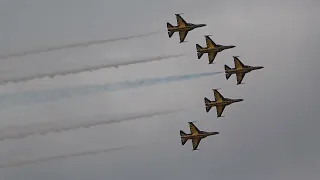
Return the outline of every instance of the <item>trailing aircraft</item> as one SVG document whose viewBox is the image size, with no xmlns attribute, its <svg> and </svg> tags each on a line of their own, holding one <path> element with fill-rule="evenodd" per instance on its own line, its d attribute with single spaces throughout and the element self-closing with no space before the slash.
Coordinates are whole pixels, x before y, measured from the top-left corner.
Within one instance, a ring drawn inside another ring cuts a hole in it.
<svg viewBox="0 0 320 180">
<path fill-rule="evenodd" d="M 193 30 L 193 29 L 206 26 L 206 24 L 196 24 L 188 23 L 180 16 L 181 12 L 180 14 L 175 14 L 176 16 L 177 22 L 177 26 L 173 26 L 168 21 L 167 24 L 168 35 L 170 39 L 175 32 L 179 32 L 180 42 L 181 43 L 187 41 L 184 41 L 189 31 Z"/>
<path fill-rule="evenodd" d="M 210 35 L 205 35 L 206 45 L 207 45 L 206 47 L 202 47 L 198 44 L 196 44 L 197 54 L 198 59 L 200 59 L 204 53 L 207 53 L 208 55 L 209 64 L 212 64 L 215 58 L 218 53 L 224 50 L 229 49 L 236 47 L 237 46 L 231 45 L 228 46 L 217 44 L 214 42 L 213 41 L 209 36 L 212 36 Z"/>
<path fill-rule="evenodd" d="M 206 97 L 204 98 L 206 111 L 207 113 L 209 112 L 211 108 L 215 106 L 216 108 L 217 113 L 217 117 L 221 117 L 222 114 L 226 106 L 227 106 L 234 103 L 243 101 L 243 99 L 231 99 L 223 97 L 218 91 L 217 89 L 213 89 L 215 98 L 215 101 L 211 101 L 207 98 Z"/>
<path fill-rule="evenodd" d="M 183 146 L 190 138 L 192 140 L 193 150 L 199 150 L 197 148 L 200 143 L 200 142 L 202 139 L 212 135 L 216 135 L 220 133 L 218 132 L 211 132 L 201 131 L 192 123 L 194 122 L 187 122 L 189 123 L 190 133 L 191 134 L 187 134 L 180 130 L 181 142 Z"/>
<path fill-rule="evenodd" d="M 237 81 L 237 85 L 241 84 L 242 81 L 246 73 L 248 73 L 254 70 L 256 70 L 264 68 L 263 66 L 253 66 L 245 65 L 239 60 L 238 56 L 233 56 L 234 60 L 234 62 L 235 68 L 230 68 L 229 66 L 225 65 L 225 71 L 226 79 L 228 80 L 232 74 L 236 74 Z"/>
</svg>

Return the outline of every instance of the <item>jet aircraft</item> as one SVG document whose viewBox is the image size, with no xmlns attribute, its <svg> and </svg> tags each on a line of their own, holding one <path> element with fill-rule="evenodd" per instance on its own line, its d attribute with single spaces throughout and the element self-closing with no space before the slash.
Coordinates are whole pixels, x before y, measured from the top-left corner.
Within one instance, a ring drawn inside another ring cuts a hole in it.
<svg viewBox="0 0 320 180">
<path fill-rule="evenodd" d="M 245 65 L 239 60 L 238 56 L 233 56 L 234 60 L 235 68 L 230 68 L 229 66 L 225 65 L 225 71 L 226 79 L 228 80 L 232 74 L 236 74 L 237 81 L 237 85 L 241 84 L 242 81 L 246 73 L 248 73 L 254 70 L 256 70 L 264 68 L 263 66 L 253 66 Z"/>
<path fill-rule="evenodd" d="M 215 135 L 219 134 L 219 132 L 211 132 L 201 131 L 192 123 L 194 122 L 188 122 L 189 124 L 190 130 L 190 134 L 187 134 L 180 130 L 181 142 L 183 146 L 190 138 L 192 140 L 193 150 L 199 150 L 197 148 L 200 143 L 200 141 L 208 136 Z"/>
<path fill-rule="evenodd" d="M 212 36 L 210 35 L 205 35 L 205 38 L 207 47 L 202 47 L 198 44 L 196 44 L 197 53 L 198 59 L 200 59 L 204 53 L 208 53 L 209 64 L 212 64 L 217 54 L 218 53 L 224 50 L 229 49 L 236 47 L 237 46 L 231 45 L 228 46 L 217 44 L 214 42 L 213 41 L 209 36 Z"/>
<path fill-rule="evenodd" d="M 223 97 L 218 91 L 217 89 L 213 89 L 214 94 L 215 98 L 215 101 L 211 101 L 207 98 L 206 97 L 204 98 L 206 111 L 207 113 L 209 112 L 211 108 L 215 106 L 216 108 L 217 113 L 217 117 L 221 117 L 222 114 L 226 106 L 230 105 L 230 104 L 243 101 L 243 99 L 231 99 Z"/>
<path fill-rule="evenodd" d="M 168 21 L 167 24 L 168 35 L 170 39 L 175 32 L 179 32 L 180 42 L 180 43 L 184 42 L 186 41 L 184 41 L 189 31 L 193 30 L 193 29 L 206 26 L 206 24 L 196 24 L 188 23 L 180 16 L 181 12 L 180 14 L 175 14 L 176 16 L 177 22 L 177 26 L 173 26 Z"/>
</svg>

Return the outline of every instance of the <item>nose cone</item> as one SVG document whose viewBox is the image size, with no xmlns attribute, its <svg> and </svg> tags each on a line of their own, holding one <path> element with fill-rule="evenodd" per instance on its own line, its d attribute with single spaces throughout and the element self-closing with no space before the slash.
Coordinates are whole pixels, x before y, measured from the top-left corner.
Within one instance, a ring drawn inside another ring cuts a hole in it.
<svg viewBox="0 0 320 180">
<path fill-rule="evenodd" d="M 206 24 L 198 24 L 197 27 L 202 27 L 206 26 Z"/>
<path fill-rule="evenodd" d="M 223 49 L 230 49 L 235 47 L 237 46 L 232 45 L 230 46 L 223 46 Z"/>
<path fill-rule="evenodd" d="M 243 101 L 243 99 L 236 99 L 235 102 L 239 102 Z"/>
<path fill-rule="evenodd" d="M 213 132 L 209 133 L 209 135 L 216 135 L 220 133 L 218 132 Z"/>
<path fill-rule="evenodd" d="M 257 66 L 259 67 L 256 67 L 256 69 L 263 69 L 265 67 L 261 66 Z"/>
</svg>

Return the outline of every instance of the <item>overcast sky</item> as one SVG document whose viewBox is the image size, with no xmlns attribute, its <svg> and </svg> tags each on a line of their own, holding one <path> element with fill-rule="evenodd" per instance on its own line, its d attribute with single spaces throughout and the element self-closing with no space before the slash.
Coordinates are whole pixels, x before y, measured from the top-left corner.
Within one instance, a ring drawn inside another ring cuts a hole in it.
<svg viewBox="0 0 320 180">
<path fill-rule="evenodd" d="M 234 68 L 232 56 L 238 55 L 243 64 L 262 66 L 266 68 L 246 74 L 242 85 L 237 85 L 234 75 L 227 81 L 224 73 L 180 82 L 174 82 L 110 92 L 91 93 L 87 95 L 29 104 L 25 103 L 13 106 L 8 99 L 0 101 L 0 133 L 17 134 L 30 131 L 40 132 L 45 129 L 53 129 L 57 127 L 76 127 L 93 122 L 112 121 L 125 117 L 149 115 L 144 118 L 116 123 L 105 123 L 89 128 L 74 128 L 68 131 L 54 132 L 43 135 L 36 134 L 24 138 L 0 140 L 0 167 L 9 164 L 71 154 L 134 146 L 139 147 L 118 150 L 92 155 L 73 157 L 0 169 L 0 180 L 33 180 L 37 179 L 56 180 L 70 180 L 105 179 L 116 180 L 129 179 L 133 180 L 148 179 L 157 180 L 168 179 L 183 180 L 187 179 L 252 180 L 268 180 L 272 179 L 291 180 L 318 180 L 320 175 L 319 114 L 319 92 L 320 82 L 317 76 L 320 63 L 318 55 L 320 44 L 320 2 L 316 0 L 273 0 L 269 1 L 233 0 L 171 0 L 154 1 L 150 0 L 123 1 L 88 0 L 14 0 L 0 0 L 0 56 L 74 44 L 132 36 L 160 31 L 153 35 L 95 45 L 8 58 L 0 59 L 0 79 L 21 78 L 56 72 L 150 57 L 186 53 L 186 56 L 160 61 L 56 77 L 37 79 L 26 82 L 4 84 L 0 86 L 0 95 L 28 91 L 59 89 L 138 79 L 207 72 L 224 71 L 224 64 Z M 207 23 L 206 27 L 196 29 L 188 33 L 186 43 L 180 44 L 177 33 L 169 40 L 166 30 L 166 22 L 176 25 L 175 13 L 183 13 L 185 20 L 191 23 Z M 192 151 L 191 141 L 181 146 L 179 131 L 189 132 L 188 121 L 194 121 L 200 130 L 219 131 L 219 135 L 203 139 L 199 146 L 200 151 Z M 216 43 L 237 46 L 219 53 L 215 59 L 216 64 L 208 65 L 207 55 L 197 60 L 195 44 L 205 45 L 204 35 L 208 33 Z M 225 108 L 224 117 L 216 118 L 215 109 L 205 112 L 203 97 L 214 100 L 212 88 L 219 88 L 222 95 L 229 98 L 244 98 L 243 102 L 233 104 Z M 186 110 L 173 113 L 150 117 L 152 113 L 181 109 Z M 37 101 L 37 94 L 32 97 Z"/>
</svg>

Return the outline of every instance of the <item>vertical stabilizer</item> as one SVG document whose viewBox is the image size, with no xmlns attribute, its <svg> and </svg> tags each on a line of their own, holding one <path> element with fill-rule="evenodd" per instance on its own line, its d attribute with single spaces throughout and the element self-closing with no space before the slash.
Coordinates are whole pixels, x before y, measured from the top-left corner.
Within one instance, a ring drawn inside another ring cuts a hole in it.
<svg viewBox="0 0 320 180">
<path fill-rule="evenodd" d="M 209 104 L 211 101 L 205 97 L 204 99 L 205 103 L 206 112 L 209 112 L 212 107 L 212 106 L 209 105 Z"/>
<path fill-rule="evenodd" d="M 170 39 L 174 33 L 174 31 L 170 31 L 169 28 L 173 28 L 173 27 L 168 21 L 167 23 L 168 35 Z"/>
<path fill-rule="evenodd" d="M 228 66 L 226 65 L 224 66 L 225 70 L 225 74 L 227 81 L 229 79 L 232 74 L 227 72 L 229 70 L 230 70 L 232 69 Z"/>
<path fill-rule="evenodd" d="M 202 57 L 203 53 L 198 51 L 202 50 L 200 49 L 204 49 L 198 44 L 196 44 L 197 54 L 198 59 L 200 59 Z"/>
<path fill-rule="evenodd" d="M 187 141 L 189 139 L 182 137 L 188 135 L 185 133 L 181 130 L 180 129 L 181 142 L 183 146 Z"/>
</svg>

